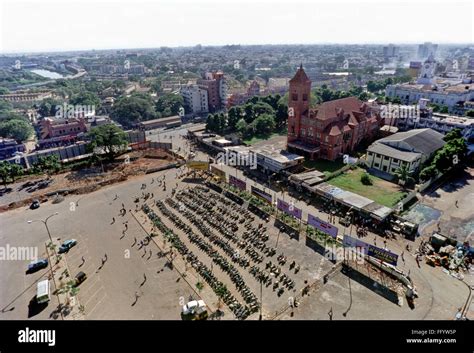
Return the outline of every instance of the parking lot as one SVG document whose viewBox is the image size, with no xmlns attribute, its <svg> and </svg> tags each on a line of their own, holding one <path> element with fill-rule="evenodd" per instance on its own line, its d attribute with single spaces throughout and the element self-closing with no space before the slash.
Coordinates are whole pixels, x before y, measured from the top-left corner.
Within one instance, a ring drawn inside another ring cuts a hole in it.
<svg viewBox="0 0 474 353">
<path fill-rule="evenodd" d="M 71 277 L 80 271 L 85 271 L 88 277 L 80 286 L 78 297 L 80 302 L 85 308 L 85 319 L 180 319 L 180 298 L 188 299 L 192 295 L 196 297 L 196 292 L 185 282 L 179 280 L 179 273 L 164 266 L 166 260 L 157 256 L 158 248 L 149 247 L 138 249 L 138 242 L 147 235 L 128 210 L 134 207 L 133 197 L 139 194 L 142 182 L 150 181 L 151 177 L 143 177 L 86 195 L 66 197 L 64 201 L 58 204 L 47 203 L 35 210 L 20 208 L 0 215 L 0 241 L 2 245 L 38 247 L 38 257 L 44 256 L 46 252 L 45 247 L 48 237 L 45 227 L 41 222 L 27 223 L 28 220 L 44 219 L 58 211 L 58 216 L 51 217 L 48 223 L 53 239 L 76 239 L 79 243 L 65 255 Z M 1 319 L 28 319 L 28 303 L 36 294 L 36 282 L 48 274 L 48 268 L 31 275 L 24 275 L 29 260 L 23 261 L 2 261 L 0 269 L 0 297 Z M 53 294 L 49 306 L 32 318 L 38 319 L 48 319 L 59 303 Z M 118 215 L 123 203 L 128 213 L 123 217 Z M 167 174 L 170 181 L 174 178 L 175 170 L 170 170 Z M 123 222 L 127 222 L 127 231 L 122 233 L 126 226 Z M 56 288 L 52 284 L 51 293 Z"/>
</svg>

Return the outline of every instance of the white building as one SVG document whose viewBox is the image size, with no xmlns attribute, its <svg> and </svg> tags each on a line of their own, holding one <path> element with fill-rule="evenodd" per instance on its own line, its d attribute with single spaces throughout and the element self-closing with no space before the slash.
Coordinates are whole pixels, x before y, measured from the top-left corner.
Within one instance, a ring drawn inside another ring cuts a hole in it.
<svg viewBox="0 0 474 353">
<path fill-rule="evenodd" d="M 433 55 L 430 55 L 427 60 L 423 63 L 417 83 L 426 85 L 433 84 L 435 79 L 435 72 L 437 64 L 435 60 L 434 59 Z"/>
<path fill-rule="evenodd" d="M 183 98 L 185 103 L 191 110 L 193 114 L 207 113 L 209 111 L 208 104 L 208 94 L 206 90 L 200 88 L 196 85 L 190 85 L 181 88 L 180 92 Z"/>
<path fill-rule="evenodd" d="M 381 114 L 385 119 L 386 123 L 396 127 L 401 131 L 406 131 L 414 129 L 429 128 L 445 135 L 453 129 L 459 129 L 463 137 L 467 140 L 474 138 L 474 120 L 466 117 L 453 116 L 445 114 L 434 113 L 429 109 L 422 108 L 422 105 L 416 106 L 406 106 L 389 104 L 389 106 L 381 106 Z"/>
<path fill-rule="evenodd" d="M 428 158 L 445 144 L 443 140 L 443 135 L 431 129 L 426 128 L 424 129 L 416 129 L 404 132 L 397 133 L 387 137 L 378 140 L 371 144 L 367 150 L 366 164 L 368 168 L 375 169 L 381 172 L 387 176 L 393 176 L 397 169 L 406 165 L 411 172 L 415 172 Z"/>
</svg>

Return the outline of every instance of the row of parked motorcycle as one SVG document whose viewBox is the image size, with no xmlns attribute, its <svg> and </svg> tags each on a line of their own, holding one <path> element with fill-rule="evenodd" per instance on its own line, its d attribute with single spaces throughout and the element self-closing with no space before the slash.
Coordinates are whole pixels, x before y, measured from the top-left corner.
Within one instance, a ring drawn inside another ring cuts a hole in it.
<svg viewBox="0 0 474 353">
<path fill-rule="evenodd" d="M 256 263 L 261 263 L 264 257 L 257 252 L 254 248 L 261 250 L 267 256 L 271 257 L 276 254 L 276 249 L 266 246 L 265 242 L 268 240 L 267 229 L 261 223 L 257 226 L 252 225 L 250 221 L 245 224 L 246 230 L 243 234 L 242 239 L 236 243 L 239 248 L 244 248 L 247 255 Z M 280 281 L 276 281 L 274 285 L 274 290 L 278 288 L 279 283 L 283 286 L 278 290 L 278 295 L 282 294 L 285 286 L 289 291 L 295 287 L 295 282 L 286 275 L 281 273 L 281 266 L 273 265 L 271 261 L 267 263 L 266 269 L 270 269 L 270 274 L 276 278 L 281 275 Z M 199 210 L 198 204 L 204 206 L 210 195 L 203 195 L 201 191 L 193 192 L 189 191 L 178 196 L 180 201 L 186 204 L 195 211 Z M 287 263 L 287 258 L 282 252 L 277 258 L 278 265 L 282 266 Z M 266 272 L 259 270 L 258 266 L 252 266 L 253 271 L 249 271 L 255 276 L 259 275 Z M 299 272 L 300 267 L 294 260 L 290 265 L 290 270 L 294 269 L 295 274 Z M 198 228 L 203 227 L 201 222 L 192 215 L 193 222 Z M 219 201 L 226 204 L 232 202 L 217 194 Z M 264 283 L 265 284 L 271 283 L 271 277 L 266 273 Z M 233 253 L 232 258 L 234 261 L 239 258 L 243 259 Z M 244 268 L 248 266 L 248 261 L 242 264 Z M 231 256 L 231 250 L 225 251 Z M 221 209 L 221 205 L 217 205 L 217 209 Z M 234 204 L 234 208 L 241 208 Z M 226 229 L 220 229 L 222 233 Z M 250 242 L 254 247 L 250 247 Z M 208 221 L 205 216 L 204 220 Z M 258 272 L 254 271 L 258 268 Z M 191 202 L 188 198 L 192 199 Z"/>
<path fill-rule="evenodd" d="M 246 287 L 241 277 L 229 263 L 213 249 L 209 244 L 205 245 L 202 239 L 193 233 L 189 233 L 190 237 L 190 241 L 197 243 L 201 245 L 201 249 L 209 251 L 212 259 L 217 264 L 225 271 L 229 272 L 234 282 L 238 288 L 247 304 L 243 305 L 237 300 L 217 277 L 213 275 L 211 270 L 199 260 L 197 256 L 189 250 L 186 246 L 173 231 L 164 224 L 160 218 L 148 205 L 144 204 L 142 208 L 145 213 L 157 228 L 164 234 L 166 234 L 173 245 L 186 260 L 202 277 L 225 303 L 238 319 L 244 320 L 250 315 L 258 310 L 259 306 L 256 296 Z M 166 212 L 163 204 L 157 205 L 161 211 Z M 177 220 L 175 224 L 180 224 Z M 167 213 L 169 216 L 173 213 Z M 186 228 L 181 225 L 182 229 Z"/>
<path fill-rule="evenodd" d="M 229 262 L 226 258 L 219 254 L 218 251 L 213 248 L 212 244 L 207 241 L 193 232 L 191 228 L 183 222 L 180 218 L 170 211 L 162 201 L 157 201 L 157 206 L 161 213 L 172 221 L 177 228 L 181 229 L 188 237 L 191 242 L 197 245 L 197 247 L 209 255 L 213 262 L 219 266 L 223 271 L 227 273 L 246 303 L 249 312 L 252 313 L 258 310 L 259 306 L 257 297 L 251 291 L 238 271 L 233 264 Z M 209 229 L 201 223 L 192 223 L 199 226 L 200 230 L 205 237 L 207 234 L 212 241 L 223 249 L 227 253 L 233 254 L 235 251 L 220 239 L 212 235 L 209 231 Z M 174 207 L 186 217 L 185 209 L 181 208 L 178 203 L 171 199 L 167 199 L 166 201 L 170 206 Z M 202 265 L 201 261 L 196 263 L 197 266 Z M 193 213 L 191 216 L 195 217 Z"/>
</svg>

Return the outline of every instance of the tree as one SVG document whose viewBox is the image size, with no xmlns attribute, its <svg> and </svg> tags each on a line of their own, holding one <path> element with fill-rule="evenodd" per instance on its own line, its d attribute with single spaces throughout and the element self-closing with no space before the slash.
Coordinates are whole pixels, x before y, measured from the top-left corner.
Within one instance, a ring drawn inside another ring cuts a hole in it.
<svg viewBox="0 0 474 353">
<path fill-rule="evenodd" d="M 474 110 L 468 110 L 465 115 L 468 117 L 474 117 Z"/>
<path fill-rule="evenodd" d="M 75 95 L 70 99 L 70 104 L 75 105 L 91 106 L 96 108 L 97 110 L 100 105 L 100 101 L 99 97 L 95 93 L 88 91 L 82 91 Z"/>
<path fill-rule="evenodd" d="M 18 142 L 22 142 L 28 140 L 34 132 L 34 130 L 30 123 L 24 120 L 16 119 L 11 119 L 13 120 L 4 121 L 0 123 L 0 136 L 14 139 Z"/>
<path fill-rule="evenodd" d="M 11 92 L 7 89 L 9 88 L 4 87 L 0 87 L 0 95 L 4 95 L 9 93 Z"/>
<path fill-rule="evenodd" d="M 271 133 L 275 128 L 275 121 L 273 116 L 269 114 L 263 114 L 254 120 L 253 125 L 255 126 L 255 130 L 258 135 L 267 135 Z"/>
<path fill-rule="evenodd" d="M 184 106 L 184 100 L 182 96 L 178 94 L 167 94 L 160 97 L 157 102 L 155 107 L 157 112 L 161 112 L 164 117 L 169 116 L 176 115 L 179 113 L 179 109 Z"/>
<path fill-rule="evenodd" d="M 370 95 L 366 92 L 362 92 L 358 95 L 358 99 L 362 101 L 368 101 L 368 100 L 370 97 Z"/>
<path fill-rule="evenodd" d="M 9 175 L 13 182 L 15 182 L 16 177 L 23 175 L 24 170 L 23 169 L 19 164 L 14 163 L 10 163 L 10 166 Z"/>
<path fill-rule="evenodd" d="M 275 115 L 275 121 L 277 128 L 282 128 L 287 123 L 288 113 L 288 106 L 282 103 L 278 103 L 277 109 Z"/>
<path fill-rule="evenodd" d="M 235 127 L 238 133 L 242 135 L 240 136 L 245 136 L 248 128 L 248 124 L 246 123 L 244 119 L 241 118 L 236 124 Z"/>
<path fill-rule="evenodd" d="M 410 170 L 409 169 L 408 165 L 404 164 L 397 169 L 394 174 L 398 178 L 400 186 L 401 185 L 405 185 L 409 183 L 414 182 L 414 179 Z"/>
<path fill-rule="evenodd" d="M 92 129 L 89 133 L 91 140 L 91 149 L 100 148 L 104 151 L 106 156 L 109 160 L 113 160 L 117 150 L 123 147 L 128 145 L 128 142 L 126 133 L 114 124 L 107 124 Z"/>
<path fill-rule="evenodd" d="M 253 109 L 254 118 L 256 118 L 262 115 L 266 114 L 273 115 L 275 112 L 273 108 L 267 103 L 262 102 L 258 102 L 260 103 L 254 104 Z"/>
<path fill-rule="evenodd" d="M 56 114 L 57 108 L 57 107 L 61 105 L 61 101 L 51 98 L 45 98 L 41 103 L 38 109 L 38 113 L 43 117 L 53 116 Z"/>
<path fill-rule="evenodd" d="M 8 113 L 12 111 L 13 107 L 11 103 L 5 100 L 0 100 L 0 115 L 2 115 Z"/>
<path fill-rule="evenodd" d="M 241 111 L 240 107 L 236 106 L 238 107 L 231 107 L 228 112 L 228 118 L 227 123 L 230 130 L 235 130 L 237 122 L 241 119 Z"/>
<path fill-rule="evenodd" d="M 14 111 L 2 111 L 4 112 L 0 112 L 0 121 L 5 122 L 5 121 L 16 120 L 22 120 L 28 123 L 29 123 L 29 120 L 27 116 L 16 112 Z"/>
<path fill-rule="evenodd" d="M 367 173 L 363 173 L 360 178 L 361 183 L 365 185 L 372 185 L 372 181 L 368 174 Z"/>
<path fill-rule="evenodd" d="M 426 181 L 437 175 L 437 171 L 434 165 L 431 165 L 421 170 L 419 177 L 421 181 Z"/>
<path fill-rule="evenodd" d="M 223 113 L 219 113 L 217 117 L 218 127 L 218 131 L 219 133 L 223 133 L 225 130 L 227 126 L 227 120 L 224 114 Z"/>
<path fill-rule="evenodd" d="M 7 183 L 10 175 L 10 167 L 11 163 L 5 161 L 1 161 L 0 164 L 0 178 L 1 178 L 5 188 L 6 188 Z"/>
<path fill-rule="evenodd" d="M 446 134 L 443 139 L 446 142 L 450 142 L 452 141 L 463 137 L 462 134 L 461 130 L 457 128 L 456 128 L 454 129 L 453 129 Z"/>
<path fill-rule="evenodd" d="M 134 95 L 128 97 L 123 97 L 117 100 L 112 109 L 111 113 L 111 117 L 126 127 L 130 127 L 139 122 L 152 119 L 156 116 L 154 108 L 152 102 L 151 98 L 146 98 L 142 96 Z"/>
<path fill-rule="evenodd" d="M 206 121 L 206 130 L 211 132 L 215 132 L 217 133 L 219 129 L 219 124 L 217 116 L 213 114 L 209 114 Z"/>
<path fill-rule="evenodd" d="M 56 155 L 50 155 L 46 156 L 39 156 L 37 162 L 33 164 L 34 169 L 38 172 L 46 173 L 48 176 L 52 173 L 54 173 L 58 172 L 61 168 L 61 164 L 58 156 Z"/>
</svg>

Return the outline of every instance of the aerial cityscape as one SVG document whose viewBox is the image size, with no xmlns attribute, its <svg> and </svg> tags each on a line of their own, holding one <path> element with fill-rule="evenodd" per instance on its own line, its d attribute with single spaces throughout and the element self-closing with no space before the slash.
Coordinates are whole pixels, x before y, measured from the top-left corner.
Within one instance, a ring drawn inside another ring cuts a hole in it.
<svg viewBox="0 0 474 353">
<path fill-rule="evenodd" d="M 474 285 L 474 42 L 470 35 L 438 36 L 441 17 L 418 13 L 426 33 L 412 37 L 385 27 L 376 30 L 363 23 L 353 33 L 347 24 L 347 42 L 320 28 L 312 43 L 298 31 L 307 32 L 304 16 L 313 17 L 313 6 L 305 2 L 289 11 L 287 29 L 293 42 L 250 35 L 264 28 L 253 16 L 248 21 L 236 14 L 243 29 L 241 41 L 219 39 L 219 27 L 235 39 L 239 32 L 232 13 L 219 5 L 202 9 L 210 18 L 193 18 L 184 8 L 174 28 L 159 27 L 155 44 L 140 40 L 141 22 L 137 9 L 107 14 L 103 1 L 91 17 L 91 29 L 57 24 L 57 36 L 48 37 L 48 29 L 19 28 L 17 37 L 13 28 L 8 35 L 20 39 L 27 30 L 35 40 L 17 39 L 5 38 L 19 10 L 13 2 L 3 6 L 5 41 L 0 51 L 0 320 L 473 320 L 472 290 Z M 170 2 L 143 2 L 143 12 L 169 22 Z M 128 20 L 135 42 L 119 42 L 115 22 Z M 104 15 L 113 23 L 104 31 L 92 20 Z M 192 27 L 204 26 L 210 35 L 197 40 Z M 44 11 L 61 12 L 62 4 L 45 3 Z M 189 41 L 170 38 L 180 31 L 189 31 Z M 344 22 L 350 11 L 343 10 L 337 21 Z M 326 7 L 318 15 L 333 20 Z M 279 1 L 271 13 L 282 10 Z M 60 48 L 69 37 L 72 45 Z"/>
</svg>

